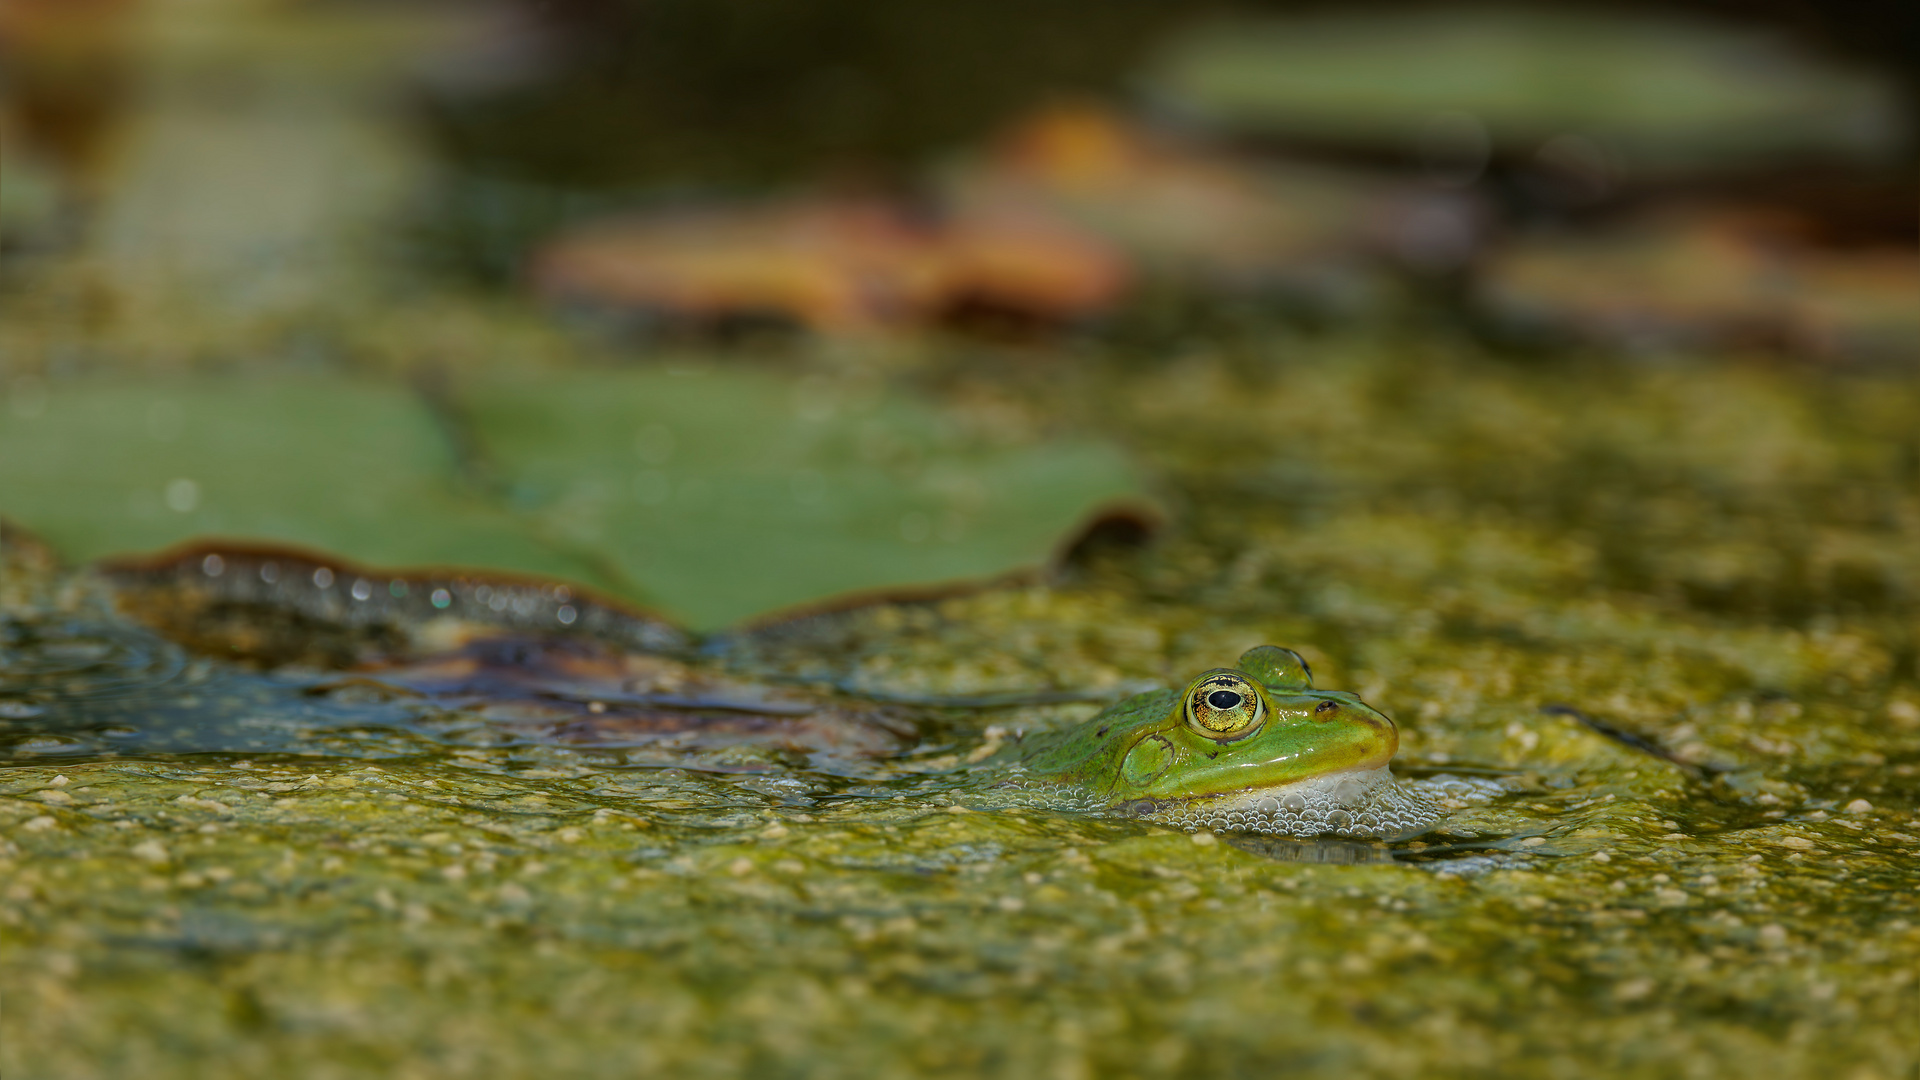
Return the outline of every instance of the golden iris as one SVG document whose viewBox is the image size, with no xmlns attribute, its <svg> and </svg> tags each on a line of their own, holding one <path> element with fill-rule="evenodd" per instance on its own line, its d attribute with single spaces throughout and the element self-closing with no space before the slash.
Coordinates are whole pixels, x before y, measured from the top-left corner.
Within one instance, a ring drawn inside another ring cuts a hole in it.
<svg viewBox="0 0 1920 1080">
<path fill-rule="evenodd" d="M 1264 709 L 1262 698 L 1250 682 L 1238 674 L 1223 672 L 1203 677 L 1189 691 L 1186 704 L 1187 719 L 1190 726 L 1202 733 L 1215 738 L 1246 733 L 1261 722 Z"/>
</svg>

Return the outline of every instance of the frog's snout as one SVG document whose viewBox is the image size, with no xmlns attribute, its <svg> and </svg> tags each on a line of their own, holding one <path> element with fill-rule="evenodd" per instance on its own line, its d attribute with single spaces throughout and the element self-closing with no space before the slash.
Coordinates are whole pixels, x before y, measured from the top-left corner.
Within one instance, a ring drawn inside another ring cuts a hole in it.
<svg viewBox="0 0 1920 1080">
<path fill-rule="evenodd" d="M 1358 742 L 1363 745 L 1365 756 L 1359 765 L 1366 768 L 1386 766 L 1396 754 L 1398 745 L 1397 726 L 1387 715 L 1361 703 L 1345 704 L 1334 702 L 1322 702 L 1313 712 L 1314 719 L 1324 721 L 1338 720 L 1352 726 Z"/>
<path fill-rule="evenodd" d="M 1397 753 L 1398 741 L 1397 727 L 1388 716 L 1368 708 L 1364 715 L 1357 718 L 1370 729 L 1377 748 L 1367 759 L 1365 767 L 1385 767 Z"/>
</svg>

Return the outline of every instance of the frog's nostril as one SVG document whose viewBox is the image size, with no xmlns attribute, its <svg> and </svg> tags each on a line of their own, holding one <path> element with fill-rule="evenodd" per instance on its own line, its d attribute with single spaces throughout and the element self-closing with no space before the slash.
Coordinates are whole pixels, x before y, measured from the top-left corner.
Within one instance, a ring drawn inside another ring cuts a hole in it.
<svg viewBox="0 0 1920 1080">
<path fill-rule="evenodd" d="M 1212 692 L 1207 698 L 1207 703 L 1216 709 L 1227 710 L 1239 707 L 1242 700 L 1240 695 L 1230 691 L 1221 690 Z"/>
<path fill-rule="evenodd" d="M 1329 701 L 1322 701 L 1315 709 L 1315 713 L 1325 713 L 1333 711 L 1339 707 L 1337 702 Z"/>
</svg>

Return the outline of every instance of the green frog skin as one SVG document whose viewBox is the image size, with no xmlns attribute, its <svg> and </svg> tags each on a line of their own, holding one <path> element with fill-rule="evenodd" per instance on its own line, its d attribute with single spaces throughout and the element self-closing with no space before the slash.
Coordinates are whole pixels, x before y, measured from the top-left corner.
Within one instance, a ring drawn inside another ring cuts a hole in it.
<svg viewBox="0 0 1920 1080">
<path fill-rule="evenodd" d="M 1349 693 L 1314 689 L 1306 662 L 1295 652 L 1267 644 L 1243 653 L 1235 667 L 1204 671 L 1180 691 L 1154 691 L 1119 702 L 1074 729 L 1022 736 L 982 764 L 1004 775 L 997 786 L 1022 793 L 1024 801 L 1146 818 L 1189 830 L 1247 831 L 1306 837 L 1327 834 L 1350 837 L 1404 838 L 1431 827 L 1441 815 L 1437 807 L 1400 787 L 1388 769 L 1399 740 L 1394 722 Z"/>
</svg>

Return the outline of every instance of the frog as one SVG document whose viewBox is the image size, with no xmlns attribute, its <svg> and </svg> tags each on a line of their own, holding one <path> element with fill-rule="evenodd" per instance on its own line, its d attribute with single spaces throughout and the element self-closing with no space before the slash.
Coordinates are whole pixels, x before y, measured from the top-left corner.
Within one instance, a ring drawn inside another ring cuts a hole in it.
<svg viewBox="0 0 1920 1080">
<path fill-rule="evenodd" d="M 1026 733 L 1010 738 L 981 762 L 993 786 L 1023 802 L 1149 820 L 1191 832 L 1218 831 L 1399 840 L 1419 834 L 1439 822 L 1440 808 L 1401 784 L 1390 771 L 1399 740 L 1395 722 L 1350 692 L 1316 689 L 1307 660 L 1290 648 L 1264 644 L 1243 652 L 1234 666 L 1203 670 L 1179 690 L 1152 690 L 1115 703 L 1079 725 L 1057 731 Z"/>
</svg>

